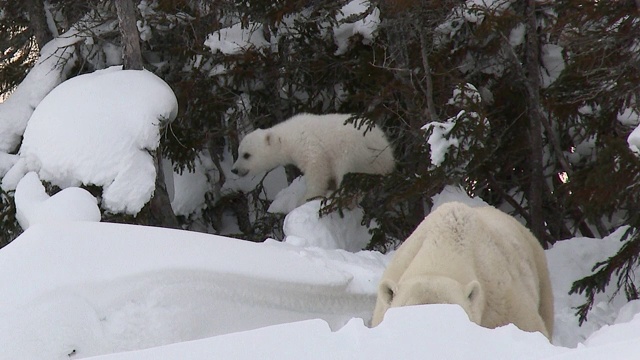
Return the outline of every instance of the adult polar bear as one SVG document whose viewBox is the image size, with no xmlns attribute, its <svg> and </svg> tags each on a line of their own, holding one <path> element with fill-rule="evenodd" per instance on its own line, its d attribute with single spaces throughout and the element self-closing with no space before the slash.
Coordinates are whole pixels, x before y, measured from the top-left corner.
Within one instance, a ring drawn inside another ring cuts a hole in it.
<svg viewBox="0 0 640 360">
<path fill-rule="evenodd" d="M 512 217 L 490 206 L 473 208 L 461 203 L 451 202 L 442 205 L 426 217 L 413 233 L 399 248 L 382 276 L 371 326 L 379 325 L 388 308 L 420 304 L 459 304 L 472 321 L 489 329 L 512 323 L 524 331 L 540 331 L 551 340 L 554 318 L 552 290 L 544 250 L 534 236 Z"/>
<path fill-rule="evenodd" d="M 315 115 L 303 113 L 265 130 L 258 129 L 246 135 L 240 143 L 237 160 L 230 171 L 240 176 L 253 175 L 271 170 L 280 165 L 292 164 L 297 166 L 305 176 L 307 190 L 300 204 L 313 198 L 327 195 L 328 190 L 334 190 L 342 181 L 345 174 L 350 173 L 387 174 L 393 170 L 395 164 L 392 149 L 383 132 L 376 126 L 367 131 L 358 129 L 352 124 L 344 124 L 352 115 L 341 114 Z"/>
</svg>

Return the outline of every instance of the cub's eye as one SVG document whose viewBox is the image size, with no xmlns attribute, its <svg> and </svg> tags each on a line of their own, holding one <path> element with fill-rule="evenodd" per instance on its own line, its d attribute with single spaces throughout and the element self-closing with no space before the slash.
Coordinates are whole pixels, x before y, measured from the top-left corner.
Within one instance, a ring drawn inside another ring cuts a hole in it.
<svg viewBox="0 0 640 360">
<path fill-rule="evenodd" d="M 241 156 L 246 160 L 249 159 L 251 156 L 251 154 L 249 153 L 245 153 Z"/>
</svg>

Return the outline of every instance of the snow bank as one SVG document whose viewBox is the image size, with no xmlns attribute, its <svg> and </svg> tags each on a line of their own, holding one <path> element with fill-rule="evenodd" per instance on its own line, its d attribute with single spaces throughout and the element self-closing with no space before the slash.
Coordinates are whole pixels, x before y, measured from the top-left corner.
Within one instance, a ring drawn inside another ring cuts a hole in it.
<svg viewBox="0 0 640 360">
<path fill-rule="evenodd" d="M 19 159 L 3 180 L 3 189 L 15 188 L 23 170 L 36 171 L 42 179 L 64 188 L 81 184 L 95 184 L 103 187 L 103 207 L 109 211 L 136 214 L 150 198 L 155 188 L 155 167 L 150 151 L 155 150 L 159 142 L 161 121 L 172 121 L 177 113 L 177 101 L 171 89 L 159 78 L 147 71 L 121 70 L 118 66 L 88 74 L 78 76 L 59 85 L 43 100 L 34 112 L 25 131 Z"/>
<path fill-rule="evenodd" d="M 309 359 L 363 359 L 374 360 L 401 359 L 405 360 L 420 359 L 534 359 L 565 353 L 566 349 L 552 347 L 541 334 L 524 333 L 511 325 L 495 330 L 482 328 L 470 322 L 462 309 L 453 305 L 433 305 L 392 309 L 388 312 L 383 323 L 372 329 L 367 328 L 360 319 L 354 319 L 335 333 L 321 320 L 313 320 L 259 329 L 243 333 L 230 334 L 190 343 L 177 344 L 148 350 L 99 357 L 94 359 L 126 360 L 131 359 L 183 359 L 187 353 L 190 359 Z"/>
<path fill-rule="evenodd" d="M 597 262 L 605 260 L 616 253 L 623 244 L 620 239 L 628 227 L 623 227 L 604 239 L 585 238 L 581 237 L 558 242 L 546 252 L 553 283 L 555 306 L 555 328 L 553 342 L 559 344 L 573 347 L 587 339 L 592 333 L 604 325 L 613 323 L 619 311 L 627 302 L 622 293 L 610 300 L 615 290 L 615 280 L 608 286 L 606 292 L 596 295 L 593 309 L 589 314 L 587 321 L 579 327 L 575 308 L 586 301 L 583 295 L 576 294 L 568 295 L 569 291 L 574 281 L 591 274 L 591 270 Z"/>
<path fill-rule="evenodd" d="M 367 227 L 361 225 L 364 213 L 360 207 L 352 210 L 344 209 L 341 215 L 336 212 L 320 217 L 319 212 L 321 208 L 321 200 L 314 200 L 304 204 L 287 214 L 284 221 L 283 230 L 286 236 L 284 242 L 291 244 L 306 247 L 317 247 L 325 249 L 343 249 L 351 252 L 355 252 L 364 249 L 368 244 L 371 238 Z"/>
<path fill-rule="evenodd" d="M 73 351 L 79 357 L 139 349 L 252 329 L 275 324 L 317 318 L 324 319 L 334 331 L 354 317 L 368 318 L 374 305 L 376 287 L 385 264 L 379 256 L 302 249 L 279 243 L 259 244 L 193 232 L 106 223 L 61 223 L 36 224 L 0 251 L 0 358 L 41 359 L 64 358 Z"/>
</svg>

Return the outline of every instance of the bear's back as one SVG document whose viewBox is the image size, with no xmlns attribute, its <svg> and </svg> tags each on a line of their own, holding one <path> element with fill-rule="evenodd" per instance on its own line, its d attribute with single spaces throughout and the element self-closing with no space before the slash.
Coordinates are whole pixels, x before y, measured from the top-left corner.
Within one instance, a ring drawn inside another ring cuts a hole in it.
<svg viewBox="0 0 640 360">
<path fill-rule="evenodd" d="M 426 273 L 451 277 L 463 284 L 473 280 L 479 281 L 483 287 L 492 289 L 487 295 L 487 303 L 499 303 L 505 295 L 515 288 L 521 289 L 525 293 L 538 295 L 538 285 L 546 270 L 540 260 L 544 253 L 540 245 L 532 242 L 536 238 L 524 236 L 526 229 L 510 216 L 490 206 L 473 208 L 461 203 L 453 202 L 444 204 L 429 214 L 407 241 L 419 241 L 421 245 L 414 258 L 408 261 L 405 271 L 395 270 L 401 274 L 399 281 Z"/>
<path fill-rule="evenodd" d="M 483 325 L 490 327 L 500 326 L 513 321 L 512 316 L 526 316 L 521 314 L 529 312 L 529 316 L 540 316 L 545 325 L 546 335 L 550 337 L 553 331 L 554 315 L 552 289 L 544 250 L 536 237 L 513 217 L 491 206 L 474 208 L 461 204 L 442 205 L 442 217 L 468 218 L 466 232 L 475 236 L 464 236 L 465 249 L 472 249 L 473 255 L 469 255 L 473 260 L 474 271 L 483 287 L 492 290 L 486 294 L 487 310 L 483 318 Z M 521 323 L 517 326 L 522 328 L 537 329 L 532 324 Z M 505 318 L 505 307 L 511 308 Z"/>
<path fill-rule="evenodd" d="M 320 133 L 330 134 L 334 136 L 349 136 L 380 137 L 384 139 L 384 134 L 380 128 L 375 125 L 369 129 L 367 125 L 359 126 L 355 126 L 360 122 L 352 123 L 346 121 L 354 115 L 336 113 L 319 115 L 306 113 L 300 113 L 272 127 L 273 130 L 289 133 L 295 133 L 300 134 L 301 132 Z"/>
</svg>

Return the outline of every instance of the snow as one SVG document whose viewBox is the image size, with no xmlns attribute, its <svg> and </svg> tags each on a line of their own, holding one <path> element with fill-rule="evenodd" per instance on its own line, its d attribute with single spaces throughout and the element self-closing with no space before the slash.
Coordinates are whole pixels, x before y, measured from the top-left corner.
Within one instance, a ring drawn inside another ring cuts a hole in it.
<svg viewBox="0 0 640 360">
<path fill-rule="evenodd" d="M 172 179 L 173 186 L 170 186 L 167 180 L 167 188 L 172 190 L 171 196 L 172 198 L 171 205 L 173 210 L 176 215 L 189 216 L 190 214 L 197 213 L 203 209 L 205 205 L 205 195 L 212 187 L 208 177 L 217 175 L 210 171 L 213 166 L 205 155 L 201 155 L 196 158 L 193 172 L 187 169 L 180 174 L 173 172 Z"/>
<path fill-rule="evenodd" d="M 636 128 L 635 128 L 629 136 L 628 135 L 627 141 L 629 145 L 629 148 L 638 155 L 640 155 L 640 126 Z"/>
<path fill-rule="evenodd" d="M 546 250 L 552 276 L 556 314 L 555 319 L 554 343 L 573 347 L 584 341 L 593 333 L 606 324 L 612 324 L 618 312 L 626 303 L 623 295 L 615 297 L 612 301 L 608 301 L 615 289 L 614 284 L 608 287 L 606 292 L 596 296 L 593 309 L 590 313 L 587 321 L 579 328 L 575 314 L 575 308 L 585 302 L 584 297 L 577 294 L 567 295 L 574 281 L 590 274 L 593 266 L 599 261 L 605 260 L 616 253 L 621 246 L 620 238 L 627 228 L 622 227 L 605 239 L 576 238 L 556 243 L 552 249 Z"/>
<path fill-rule="evenodd" d="M 155 188 L 155 166 L 150 152 L 156 149 L 159 143 L 161 121 L 172 121 L 177 115 L 177 100 L 168 85 L 148 71 L 122 70 L 118 66 L 75 77 L 55 88 L 38 106 L 29 120 L 19 153 L 20 158 L 4 178 L 2 185 L 5 190 L 13 190 L 25 171 L 36 171 L 41 178 L 63 188 L 91 184 L 103 187 L 102 206 L 109 211 L 136 214 L 150 198 Z"/>
<path fill-rule="evenodd" d="M 524 25 L 525 24 L 518 24 L 510 31 L 509 38 L 509 43 L 512 47 L 516 47 L 523 44 L 525 39 L 526 29 Z"/>
<path fill-rule="evenodd" d="M 471 198 L 461 187 L 448 185 L 438 194 L 432 198 L 433 205 L 432 207 L 432 211 L 436 209 L 443 204 L 449 202 L 461 202 L 471 207 L 479 207 L 488 206 L 488 204 L 478 197 Z"/>
<path fill-rule="evenodd" d="M 287 214 L 294 210 L 301 201 L 306 193 L 306 181 L 304 175 L 298 177 L 292 181 L 290 185 L 278 192 L 275 198 L 269 207 L 267 212 L 274 213 L 278 213 Z"/>
<path fill-rule="evenodd" d="M 381 259 L 368 253 L 353 254 L 342 251 L 316 251 L 274 242 L 260 244 L 191 232 L 106 223 L 75 222 L 34 225 L 12 243 L 0 250 L 0 319 L 0 358 L 41 359 L 63 358 L 73 350 L 78 357 L 145 348 L 300 320 L 322 318 L 336 331 L 353 317 L 366 317 L 375 300 L 373 291 L 383 267 Z"/>
<path fill-rule="evenodd" d="M 541 58 L 543 67 L 541 70 L 541 85 L 544 89 L 548 87 L 558 78 L 565 67 L 564 59 L 562 54 L 563 48 L 557 45 L 551 44 L 543 44 L 541 50 Z"/>
<path fill-rule="evenodd" d="M 392 309 L 380 326 L 371 329 L 366 326 L 373 308 L 377 284 L 390 256 L 371 251 L 326 250 L 315 246 L 302 247 L 270 240 L 263 243 L 254 243 L 193 232 L 119 224 L 84 222 L 37 223 L 0 251 L 0 359 L 63 359 L 99 356 L 95 359 L 246 359 L 267 358 L 290 359 L 377 359 L 400 358 L 494 359 L 501 358 L 534 359 L 629 359 L 640 349 L 640 302 L 626 303 L 618 297 L 609 303 L 606 294 L 597 299 L 596 309 L 585 326 L 579 328 L 571 307 L 582 301 L 578 295 L 565 296 L 572 280 L 587 274 L 593 264 L 617 251 L 624 228 L 603 240 L 580 238 L 560 242 L 547 252 L 556 299 L 556 324 L 553 345 L 542 334 L 522 332 L 513 325 L 488 330 L 471 323 L 459 307 L 451 305 L 431 305 Z M 464 199 L 463 193 L 443 196 Z"/>
<path fill-rule="evenodd" d="M 523 334 L 512 326 L 493 331 L 471 324 L 459 327 L 450 325 L 468 323 L 466 315 L 460 308 L 450 305 L 418 306 L 414 309 L 393 309 L 388 312 L 383 323 L 374 329 L 367 329 L 359 319 L 352 320 L 340 330 L 333 332 L 320 320 L 310 320 L 293 324 L 275 326 L 244 333 L 231 334 L 187 344 L 177 344 L 149 350 L 95 358 L 100 359 L 178 359 L 188 353 L 190 359 L 248 359 L 252 358 L 273 359 L 460 359 L 533 359 L 532 353 L 548 355 L 561 354 L 567 350 L 551 346 L 541 334 Z M 452 339 L 466 339 L 465 346 L 446 347 L 441 344 L 451 344 Z M 421 331 L 407 331 L 407 326 L 422 329 L 427 322 L 431 330 L 428 335 Z M 513 336 L 529 340 L 516 342 L 503 346 L 505 340 Z M 288 346 L 280 346 L 283 338 L 288 340 Z M 194 346 L 198 351 L 192 352 Z"/>
<path fill-rule="evenodd" d="M 320 200 L 314 200 L 304 204 L 287 214 L 284 221 L 283 230 L 286 236 L 284 242 L 299 246 L 314 246 L 326 249 L 342 249 L 353 252 L 364 249 L 370 240 L 369 228 L 361 225 L 364 214 L 362 208 L 344 209 L 342 215 L 336 212 L 320 217 L 319 212 L 322 207 Z"/>
<path fill-rule="evenodd" d="M 0 177 L 3 176 L 14 166 L 18 159 L 18 155 L 8 154 L 0 151 Z"/>
<path fill-rule="evenodd" d="M 262 25 L 255 23 L 250 23 L 245 27 L 240 22 L 230 27 L 219 30 L 209 35 L 203 44 L 210 48 L 212 52 L 221 52 L 227 55 L 233 55 L 238 54 L 251 48 L 260 48 L 270 45 L 265 38 L 264 39 Z"/>
<path fill-rule="evenodd" d="M 445 156 L 451 147 L 458 147 L 459 141 L 457 138 L 448 136 L 455 125 L 455 121 L 460 118 L 466 113 L 462 109 L 457 116 L 449 119 L 445 123 L 437 122 L 431 122 L 422 127 L 423 130 L 433 129 L 427 141 L 430 146 L 430 154 L 431 164 L 435 166 L 439 166 L 445 161 Z"/>
<path fill-rule="evenodd" d="M 362 19 L 351 23 L 345 21 L 348 17 L 365 13 L 371 5 L 369 1 L 355 0 L 344 5 L 336 18 L 340 25 L 333 27 L 334 39 L 337 49 L 334 55 L 342 55 L 346 53 L 349 47 L 349 41 L 351 37 L 357 34 L 361 35 L 363 44 L 370 44 L 374 39 L 376 30 L 380 23 L 380 10 L 376 7 L 372 9 L 371 13 Z"/>
<path fill-rule="evenodd" d="M 617 114 L 617 120 L 622 124 L 626 126 L 635 126 L 640 125 L 640 115 L 637 111 L 632 108 L 627 108 Z"/>
<path fill-rule="evenodd" d="M 459 121 L 483 121 L 487 127 L 489 122 L 476 112 L 464 110 L 470 106 L 481 103 L 482 99 L 481 94 L 473 84 L 469 83 L 461 83 L 453 89 L 452 96 L 446 103 L 462 109 L 454 116 L 447 119 L 443 122 L 433 121 L 426 124 L 421 129 L 427 131 L 431 130 L 427 142 L 430 147 L 430 159 L 433 166 L 440 166 L 445 160 L 446 155 L 452 147 L 457 148 L 461 146 L 464 148 L 468 147 L 461 141 L 464 139 L 457 138 L 450 134 Z"/>
<path fill-rule="evenodd" d="M 17 210 L 16 217 L 21 227 L 26 229 L 35 224 L 45 222 L 70 221 L 90 221 L 99 222 L 101 218 L 101 214 L 97 205 L 97 201 L 90 193 L 83 189 L 75 187 L 70 187 L 62 190 L 51 197 L 46 193 L 43 185 L 35 172 L 30 172 L 24 176 L 17 186 L 15 193 L 15 201 Z"/>
</svg>

